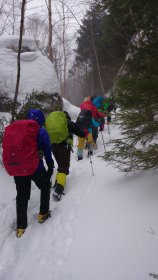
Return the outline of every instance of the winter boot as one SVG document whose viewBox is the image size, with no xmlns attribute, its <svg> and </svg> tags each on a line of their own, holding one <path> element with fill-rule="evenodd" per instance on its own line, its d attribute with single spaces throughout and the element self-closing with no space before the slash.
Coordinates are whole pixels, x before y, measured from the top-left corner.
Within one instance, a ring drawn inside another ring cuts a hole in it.
<svg viewBox="0 0 158 280">
<path fill-rule="evenodd" d="M 87 157 L 89 157 L 93 155 L 93 151 L 88 151 Z"/>
<path fill-rule="evenodd" d="M 104 124 L 101 124 L 99 131 L 104 131 Z"/>
<path fill-rule="evenodd" d="M 89 157 L 93 155 L 93 143 L 89 143 L 88 146 L 88 152 L 87 157 Z"/>
<path fill-rule="evenodd" d="M 19 238 L 24 234 L 25 230 L 23 229 L 17 229 L 16 234 L 17 238 Z"/>
<path fill-rule="evenodd" d="M 78 156 L 78 161 L 83 159 L 83 157 L 82 156 Z"/>
<path fill-rule="evenodd" d="M 42 224 L 42 223 L 46 222 L 44 221 L 47 220 L 50 216 L 51 218 L 51 211 L 46 212 L 48 213 L 42 214 L 39 213 L 38 218 L 38 222 Z"/>
<path fill-rule="evenodd" d="M 93 144 L 90 144 L 88 148 L 88 152 L 87 156 L 88 158 L 93 155 Z"/>
<path fill-rule="evenodd" d="M 60 184 L 56 183 L 54 187 L 53 197 L 55 201 L 60 201 L 62 199 L 62 195 L 64 195 L 63 190 L 64 192 L 64 187 Z"/>
</svg>

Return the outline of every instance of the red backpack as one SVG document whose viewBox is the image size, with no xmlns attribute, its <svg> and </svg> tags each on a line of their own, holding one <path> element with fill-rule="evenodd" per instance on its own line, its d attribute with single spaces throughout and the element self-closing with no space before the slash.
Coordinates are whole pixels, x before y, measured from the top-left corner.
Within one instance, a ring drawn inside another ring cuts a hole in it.
<svg viewBox="0 0 158 280">
<path fill-rule="evenodd" d="M 9 175 L 14 176 L 26 176 L 30 175 L 34 173 L 38 166 L 39 160 L 37 144 L 37 135 L 40 127 L 38 123 L 34 120 L 17 120 L 11 124 L 6 127 L 2 141 L 2 157 L 4 166 Z"/>
</svg>

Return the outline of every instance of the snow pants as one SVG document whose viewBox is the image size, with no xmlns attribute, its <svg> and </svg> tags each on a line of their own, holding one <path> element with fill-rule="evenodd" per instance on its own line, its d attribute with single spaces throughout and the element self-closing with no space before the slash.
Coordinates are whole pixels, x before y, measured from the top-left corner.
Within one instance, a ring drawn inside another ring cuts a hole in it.
<svg viewBox="0 0 158 280">
<path fill-rule="evenodd" d="M 95 144 L 97 142 L 98 134 L 98 127 L 94 127 L 93 125 L 92 129 L 92 133 L 94 142 Z"/>
<path fill-rule="evenodd" d="M 71 150 L 71 146 L 70 148 L 67 142 L 68 141 L 64 141 L 64 142 L 57 144 L 51 144 L 52 151 L 56 161 L 58 165 L 56 177 L 56 184 L 58 184 L 62 186 L 63 187 L 65 187 L 66 181 L 66 177 L 69 173 L 70 162 Z"/>
<path fill-rule="evenodd" d="M 31 191 L 31 181 L 34 181 L 36 185 L 40 190 L 41 191 L 40 200 L 40 214 L 44 214 L 48 212 L 49 210 L 50 190 L 50 181 L 47 175 L 46 170 L 41 171 L 43 172 L 32 174 L 34 175 L 28 176 L 15 176 L 14 179 L 16 186 L 17 193 L 16 202 L 17 222 L 17 228 L 25 229 L 27 226 L 27 214 L 28 200 L 30 199 Z"/>
<path fill-rule="evenodd" d="M 111 121 L 111 112 L 108 112 L 107 117 L 107 123 L 108 125 Z"/>
<path fill-rule="evenodd" d="M 87 137 L 83 138 L 78 137 L 77 153 L 78 158 L 79 157 L 83 157 L 83 149 L 85 148 L 86 142 L 87 140 L 88 147 L 91 152 L 93 152 L 93 140 L 92 133 L 89 133 Z"/>
</svg>

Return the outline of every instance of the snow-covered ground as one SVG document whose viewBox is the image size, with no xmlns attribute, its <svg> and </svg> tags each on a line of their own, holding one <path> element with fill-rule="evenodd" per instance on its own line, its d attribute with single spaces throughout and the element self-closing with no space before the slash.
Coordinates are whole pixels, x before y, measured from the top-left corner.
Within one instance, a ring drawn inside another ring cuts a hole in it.
<svg viewBox="0 0 158 280">
<path fill-rule="evenodd" d="M 104 161 L 98 156 L 103 154 L 104 149 L 101 134 L 99 134 L 98 144 L 98 148 L 92 158 L 94 173 L 93 177 L 90 161 L 86 155 L 86 150 L 84 160 L 77 162 L 76 149 L 77 139 L 74 137 L 74 152 L 71 158 L 71 163 L 70 174 L 67 179 L 67 184 L 65 190 L 66 195 L 63 198 L 61 202 L 54 202 L 51 197 L 50 204 L 52 211 L 52 217 L 43 224 L 38 224 L 37 219 L 39 208 L 39 191 L 32 183 L 32 192 L 28 210 L 28 227 L 25 233 L 21 238 L 17 239 L 15 235 L 16 221 L 16 215 L 15 202 L 16 192 L 14 183 L 12 178 L 8 176 L 3 168 L 0 168 L 0 218 L 0 280 L 79 280 L 148 280 L 158 277 L 158 220 L 157 216 L 158 210 L 158 177 L 157 170 L 151 171 L 141 172 L 129 175 L 125 175 L 110 166 L 107 167 Z M 119 132 L 115 126 L 111 124 L 111 137 L 113 138 L 117 136 Z M 107 131 L 103 131 L 105 143 L 109 142 L 109 135 Z"/>
</svg>

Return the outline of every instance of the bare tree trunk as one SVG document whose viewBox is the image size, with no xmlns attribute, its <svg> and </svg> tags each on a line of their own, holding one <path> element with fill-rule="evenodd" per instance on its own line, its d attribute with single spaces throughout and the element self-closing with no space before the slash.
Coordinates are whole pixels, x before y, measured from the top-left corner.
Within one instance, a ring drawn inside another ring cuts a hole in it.
<svg viewBox="0 0 158 280">
<path fill-rule="evenodd" d="M 21 50 L 22 44 L 22 40 L 24 24 L 24 18 L 25 10 L 26 0 L 23 0 L 22 3 L 21 12 L 21 16 L 20 31 L 19 44 L 18 48 L 17 63 L 17 79 L 14 98 L 12 109 L 12 122 L 14 121 L 15 117 L 15 113 L 16 109 L 17 99 L 19 91 L 20 75 L 21 66 L 20 63 Z"/>
<path fill-rule="evenodd" d="M 15 33 L 15 5 L 14 0 L 13 1 L 13 20 L 12 31 L 12 35 L 16 34 Z"/>
<path fill-rule="evenodd" d="M 48 7 L 48 12 L 49 28 L 49 35 L 48 44 L 48 48 L 49 58 L 51 62 L 53 60 L 52 45 L 52 9 L 51 0 L 48 0 L 48 4 L 47 9 Z"/>
<path fill-rule="evenodd" d="M 23 20 L 23 25 L 22 34 L 24 37 L 25 33 L 25 20 Z M 23 18 L 25 19 L 26 5 L 28 0 L 25 0 L 25 4 L 24 9 Z"/>
<path fill-rule="evenodd" d="M 65 41 L 65 33 L 66 29 L 65 22 L 65 9 L 64 4 L 62 1 L 62 5 L 63 21 L 63 27 L 62 36 L 63 52 L 64 63 L 63 76 L 63 96 L 65 99 L 66 95 L 66 78 L 67 62 L 66 54 Z"/>
</svg>

